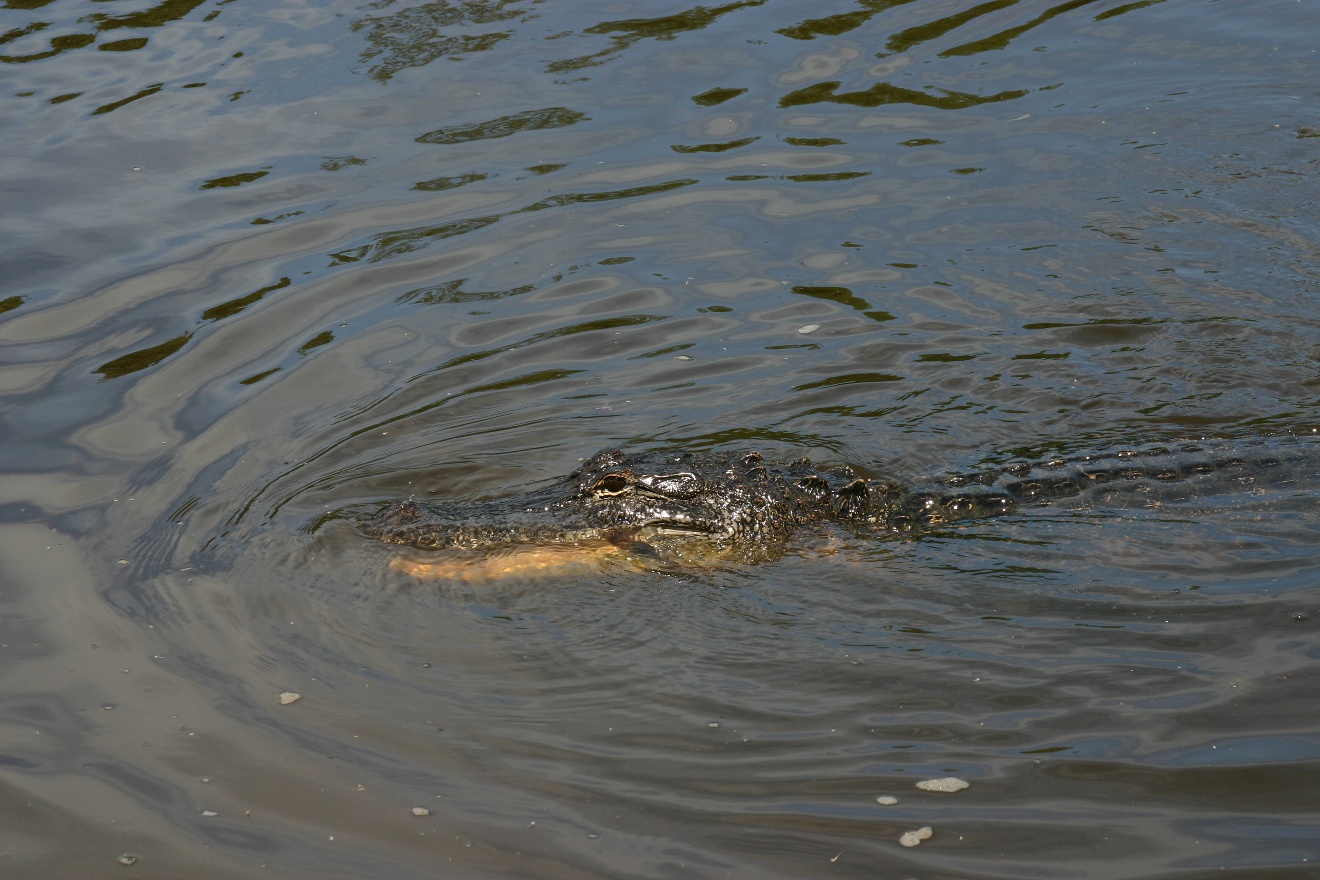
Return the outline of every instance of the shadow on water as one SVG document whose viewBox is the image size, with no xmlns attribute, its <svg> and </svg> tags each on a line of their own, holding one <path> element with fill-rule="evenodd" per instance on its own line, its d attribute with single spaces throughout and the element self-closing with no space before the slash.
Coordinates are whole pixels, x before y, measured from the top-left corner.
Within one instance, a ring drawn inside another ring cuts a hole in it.
<svg viewBox="0 0 1320 880">
<path fill-rule="evenodd" d="M 1306 877 L 1315 873 L 1317 528 L 1314 477 L 1048 506 L 896 536 L 812 522 L 754 566 L 733 558 L 658 559 L 603 541 L 553 568 L 537 558 L 507 577 L 411 577 L 355 517 L 391 499 L 471 502 L 544 488 L 601 448 L 761 451 L 905 481 L 1202 436 L 1240 445 L 1314 428 L 1320 329 L 1313 307 L 1320 263 L 1310 189 L 1320 132 L 1309 113 L 1316 18 L 1306 4 L 1268 0 L 1239 7 L 1117 0 L 783 3 L 552 5 L 526 0 L 280 4 L 197 0 L 124 4 L 10 1 L 0 11 L 6 194 L 0 300 L 0 565 L 0 805 L 4 877 L 909 877 Z M 952 775 L 972 784 L 955 793 L 920 790 L 915 782 Z"/>
</svg>

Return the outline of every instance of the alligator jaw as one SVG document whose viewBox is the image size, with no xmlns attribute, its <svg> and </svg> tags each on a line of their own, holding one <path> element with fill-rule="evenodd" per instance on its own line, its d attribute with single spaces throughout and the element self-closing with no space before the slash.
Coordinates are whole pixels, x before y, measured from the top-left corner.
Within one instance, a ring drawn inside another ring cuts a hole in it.
<svg viewBox="0 0 1320 880">
<path fill-rule="evenodd" d="M 384 542 L 427 551 L 458 551 L 479 550 L 511 545 L 562 544 L 607 540 L 611 530 L 592 525 L 555 523 L 519 507 L 502 505 L 488 512 L 469 504 L 454 505 L 449 509 L 437 509 L 426 503 L 409 500 L 386 505 L 364 526 L 368 532 Z"/>
</svg>

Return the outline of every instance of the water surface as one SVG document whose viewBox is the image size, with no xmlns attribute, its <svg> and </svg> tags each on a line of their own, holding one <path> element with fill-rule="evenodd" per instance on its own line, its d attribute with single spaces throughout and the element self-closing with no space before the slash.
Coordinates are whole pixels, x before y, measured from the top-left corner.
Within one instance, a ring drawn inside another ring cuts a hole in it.
<svg viewBox="0 0 1320 880">
<path fill-rule="evenodd" d="M 655 571 L 620 560 L 495 583 L 419 582 L 387 567 L 394 553 L 328 513 L 391 498 L 481 498 L 537 487 L 603 447 L 757 450 L 904 478 L 1179 438 L 1310 434 L 1320 373 L 1315 10 L 1310 2 L 868 0 L 818 3 L 325 2 L 11 0 L 0 7 L 3 229 L 0 347 L 0 565 L 0 853 L 5 877 L 539 877 L 1245 878 L 1318 876 L 1320 743 L 1314 720 L 1320 478 L 1150 503 L 1039 510 L 903 539 L 822 529 L 765 563 Z M 972 784 L 953 795 L 916 790 L 918 780 L 954 775 Z M 934 835 L 913 849 L 898 837 L 926 825 Z"/>
</svg>

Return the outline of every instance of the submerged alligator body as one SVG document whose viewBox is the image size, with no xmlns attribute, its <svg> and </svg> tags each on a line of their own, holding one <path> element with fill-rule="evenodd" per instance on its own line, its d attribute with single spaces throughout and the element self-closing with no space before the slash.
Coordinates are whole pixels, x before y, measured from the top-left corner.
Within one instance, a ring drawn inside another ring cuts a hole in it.
<svg viewBox="0 0 1320 880">
<path fill-rule="evenodd" d="M 384 541 L 428 551 L 451 550 L 483 551 L 511 545 L 552 545 L 602 541 L 642 553 L 700 546 L 727 557 L 753 562 L 774 556 L 796 530 L 812 523 L 835 522 L 861 529 L 902 533 L 929 529 L 957 521 L 1015 514 L 1022 507 L 1048 504 L 1067 498 L 1125 495 L 1145 504 L 1169 483 L 1188 493 L 1250 490 L 1258 485 L 1286 483 L 1302 472 L 1320 474 L 1320 440 L 1292 437 L 1236 444 L 1203 442 L 1157 445 L 1017 465 L 940 478 L 907 486 L 881 479 L 861 479 L 849 467 L 817 468 L 807 460 L 776 462 L 757 454 L 602 451 L 557 483 L 524 495 L 490 500 L 436 504 L 411 500 L 389 504 L 365 525 L 368 532 Z"/>
</svg>

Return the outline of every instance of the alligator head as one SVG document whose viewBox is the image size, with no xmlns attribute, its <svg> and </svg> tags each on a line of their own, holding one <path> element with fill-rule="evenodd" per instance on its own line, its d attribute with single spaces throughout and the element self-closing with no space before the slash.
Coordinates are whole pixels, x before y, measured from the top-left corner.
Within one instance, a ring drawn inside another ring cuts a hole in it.
<svg viewBox="0 0 1320 880">
<path fill-rule="evenodd" d="M 683 452 L 656 452 L 630 455 L 616 450 L 595 455 L 562 480 L 526 495 L 483 501 L 440 504 L 410 500 L 386 506 L 366 528 L 385 541 L 427 550 L 454 549 L 477 550 L 511 544 L 607 540 L 620 545 L 671 549 L 700 542 L 722 551 L 736 544 L 744 555 L 757 555 L 757 548 L 780 543 L 797 526 L 811 517 L 804 508 L 821 503 L 821 493 L 829 494 L 829 484 L 805 463 L 782 465 L 764 461 L 757 453 L 739 457 Z"/>
</svg>

